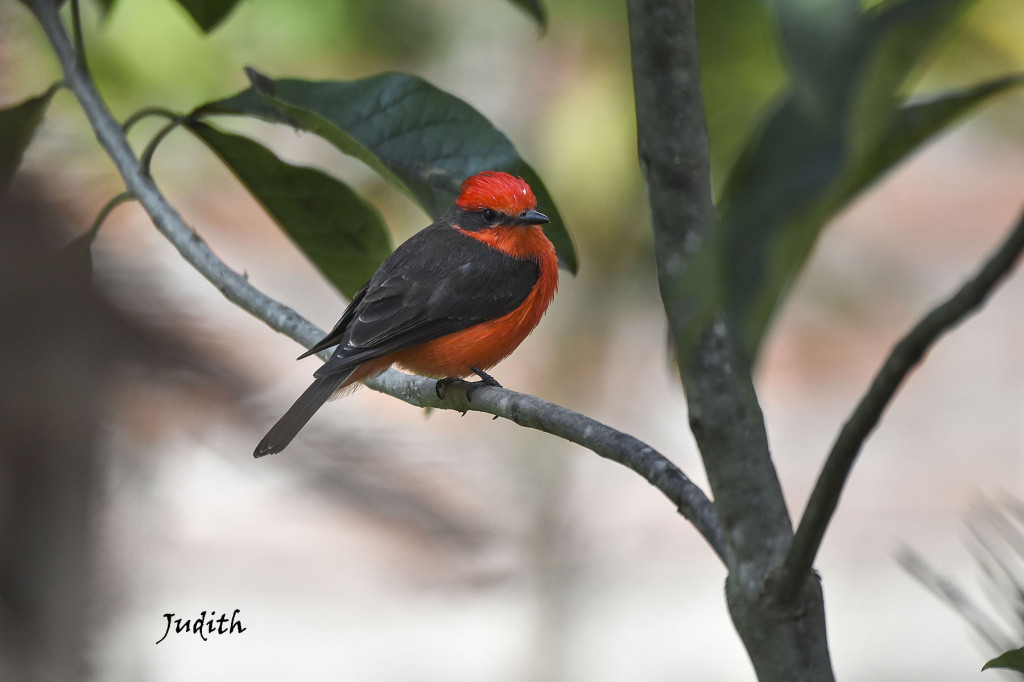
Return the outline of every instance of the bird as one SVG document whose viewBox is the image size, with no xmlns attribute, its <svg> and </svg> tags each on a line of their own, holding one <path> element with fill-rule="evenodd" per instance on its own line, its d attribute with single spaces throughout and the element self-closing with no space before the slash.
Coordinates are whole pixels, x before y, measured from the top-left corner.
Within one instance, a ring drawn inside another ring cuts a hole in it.
<svg viewBox="0 0 1024 682">
<path fill-rule="evenodd" d="M 436 379 L 435 390 L 441 398 L 446 387 L 475 374 L 481 380 L 469 383 L 467 398 L 481 385 L 501 386 L 487 371 L 513 352 L 538 325 L 558 288 L 558 257 L 542 226 L 551 220 L 537 209 L 536 197 L 526 181 L 504 172 L 484 171 L 466 178 L 453 205 L 432 224 L 406 240 L 387 257 L 367 283 L 354 296 L 334 328 L 298 359 L 337 346 L 325 364 L 314 372 L 314 380 L 255 448 L 255 458 L 283 451 L 324 402 L 396 365 L 413 373 Z"/>
</svg>

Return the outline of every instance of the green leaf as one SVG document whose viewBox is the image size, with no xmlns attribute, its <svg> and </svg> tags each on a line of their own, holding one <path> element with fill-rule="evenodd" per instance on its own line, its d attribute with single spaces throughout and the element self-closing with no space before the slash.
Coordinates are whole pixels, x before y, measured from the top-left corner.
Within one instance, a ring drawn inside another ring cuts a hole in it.
<svg viewBox="0 0 1024 682">
<path fill-rule="evenodd" d="M 716 198 L 722 197 L 722 186 L 742 147 L 767 106 L 774 100 L 785 85 L 786 73 L 777 44 L 778 39 L 769 9 L 763 0 L 696 0 L 696 11 L 703 95 L 710 143 L 712 173 Z"/>
<path fill-rule="evenodd" d="M 547 23 L 547 18 L 546 11 L 541 0 L 510 0 L 511 3 L 521 8 L 535 19 L 542 29 L 546 29 Z"/>
<path fill-rule="evenodd" d="M 769 321 L 810 255 L 820 233 L 833 215 L 885 172 L 976 104 L 1018 83 L 1019 77 L 1008 77 L 967 90 L 947 93 L 929 101 L 903 103 L 901 93 L 926 55 L 935 48 L 972 0 L 892 0 L 872 6 L 859 20 L 850 19 L 850 1 L 773 0 L 790 66 L 793 82 L 742 151 L 723 190 L 720 211 L 724 236 L 716 241 L 723 280 L 719 288 L 723 304 L 741 336 L 748 361 L 753 362 Z"/>
<path fill-rule="evenodd" d="M 845 202 L 883 174 L 924 142 L 953 124 L 972 109 L 991 97 L 1024 83 L 1024 74 L 1014 74 L 961 90 L 951 91 L 907 103 L 900 107 L 870 148 L 866 149 L 858 164 L 848 173 L 843 191 L 836 197 L 837 205 Z"/>
<path fill-rule="evenodd" d="M 720 206 L 721 238 L 712 243 L 719 248 L 721 287 L 724 304 L 740 337 L 748 361 L 752 363 L 772 313 L 806 259 L 825 218 L 818 216 L 824 199 L 841 172 L 844 159 L 842 141 L 838 128 L 822 129 L 814 120 L 815 116 L 792 93 L 783 97 L 770 114 L 762 130 L 753 138 L 737 162 L 725 188 Z"/>
<path fill-rule="evenodd" d="M 982 670 L 993 668 L 999 668 L 1012 670 L 1020 672 L 1024 672 L 1024 648 L 1009 651 L 989 661 L 983 666 Z"/>
<path fill-rule="evenodd" d="M 43 117 L 46 108 L 59 86 L 55 84 L 41 95 L 24 101 L 16 105 L 0 110 L 0 196 L 4 195 L 36 130 Z"/>
<path fill-rule="evenodd" d="M 870 20 L 863 68 L 857 83 L 850 121 L 854 154 L 861 154 L 876 143 L 899 108 L 899 91 L 907 85 L 908 77 L 927 55 L 945 36 L 974 0 L 895 0 L 875 6 L 867 15 Z"/>
<path fill-rule="evenodd" d="M 794 96 L 802 109 L 810 115 L 809 121 L 817 125 L 829 125 L 846 105 L 849 89 L 858 67 L 867 25 L 858 0 L 771 0 L 769 4 L 774 11 L 789 69 Z"/>
<path fill-rule="evenodd" d="M 102 15 L 106 16 L 111 10 L 116 1 L 117 0 L 94 0 L 99 7 Z"/>
<path fill-rule="evenodd" d="M 202 123 L 193 121 L 185 124 L 218 155 L 259 202 L 327 278 L 350 299 L 366 283 L 392 249 L 389 234 L 379 213 L 342 182 L 318 170 L 290 165 L 259 144 L 247 138 L 221 131 Z"/>
<path fill-rule="evenodd" d="M 208 33 L 215 29 L 234 8 L 239 0 L 176 0 L 178 4 L 184 8 L 204 33 Z"/>
<path fill-rule="evenodd" d="M 753 360 L 772 315 L 811 254 L 814 244 L 831 217 L 900 161 L 983 102 L 1024 82 L 1024 73 L 990 81 L 968 89 L 952 91 L 901 106 L 871 144 L 855 158 L 845 146 L 839 129 L 817 135 L 803 110 L 791 98 L 784 98 L 759 136 L 736 165 L 721 206 L 722 235 L 720 253 L 724 303 L 743 340 L 748 359 Z"/>
<path fill-rule="evenodd" d="M 521 175 L 532 172 L 507 138 L 470 105 L 414 76 L 388 73 L 352 81 L 331 81 L 315 82 L 287 79 L 272 80 L 250 69 L 252 87 L 234 96 L 198 108 L 194 115 L 229 114 L 253 116 L 315 133 L 335 145 L 340 150 L 361 160 L 420 204 L 432 216 L 438 216 L 450 206 L 459 193 L 462 179 L 485 170 L 498 170 Z M 563 220 L 542 182 L 532 173 L 530 183 L 537 197 L 546 197 L 538 207 L 552 219 L 544 230 L 556 247 L 562 264 L 574 273 L 577 268 L 577 257 Z"/>
</svg>

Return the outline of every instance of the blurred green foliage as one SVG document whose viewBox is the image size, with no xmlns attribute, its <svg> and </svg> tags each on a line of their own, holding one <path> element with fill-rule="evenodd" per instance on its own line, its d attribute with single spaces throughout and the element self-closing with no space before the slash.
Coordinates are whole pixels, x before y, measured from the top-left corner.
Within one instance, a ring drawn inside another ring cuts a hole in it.
<svg viewBox="0 0 1024 682">
<path fill-rule="evenodd" d="M 944 43 L 972 0 L 888 0 L 863 10 L 855 0 L 777 0 L 770 5 L 787 73 L 785 88 L 759 120 L 728 175 L 719 200 L 720 227 L 703 258 L 714 262 L 701 264 L 695 271 L 715 274 L 711 281 L 689 277 L 688 287 L 707 313 L 723 307 L 737 330 L 746 361 L 753 365 L 770 320 L 806 263 L 819 236 L 835 214 L 903 158 L 981 102 L 1022 82 L 1018 75 L 1003 76 L 962 91 L 944 92 L 928 102 L 910 101 L 906 93 L 938 47 Z M 708 107 L 709 120 L 717 116 L 712 100 Z"/>
<path fill-rule="evenodd" d="M 758 120 L 785 83 L 786 75 L 767 4 L 761 0 L 697 0 L 698 32 L 703 81 L 703 89 L 712 154 L 712 173 L 717 195 L 743 144 Z"/>
<path fill-rule="evenodd" d="M 180 7 L 188 13 L 199 28 L 206 32 L 214 30 L 231 12 L 238 3 L 238 0 L 177 0 Z M 104 12 L 109 12 L 117 0 L 96 0 Z"/>
</svg>

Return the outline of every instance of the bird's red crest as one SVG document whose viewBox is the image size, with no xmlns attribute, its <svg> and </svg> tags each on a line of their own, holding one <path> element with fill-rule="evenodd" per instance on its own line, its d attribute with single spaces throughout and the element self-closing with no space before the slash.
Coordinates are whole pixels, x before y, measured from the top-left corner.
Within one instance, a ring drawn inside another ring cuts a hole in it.
<svg viewBox="0 0 1024 682">
<path fill-rule="evenodd" d="M 530 187 L 522 178 L 518 178 L 503 172 L 485 171 L 470 177 L 462 183 L 462 191 L 456 202 L 461 209 L 473 211 L 488 208 L 514 217 L 525 211 L 536 208 L 536 199 Z"/>
</svg>

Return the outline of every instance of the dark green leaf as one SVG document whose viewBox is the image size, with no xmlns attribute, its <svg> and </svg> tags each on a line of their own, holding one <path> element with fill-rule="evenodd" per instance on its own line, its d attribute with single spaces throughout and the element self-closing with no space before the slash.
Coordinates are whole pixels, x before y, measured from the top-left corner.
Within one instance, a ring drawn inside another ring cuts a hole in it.
<svg viewBox="0 0 1024 682">
<path fill-rule="evenodd" d="M 1024 83 L 1024 74 L 1016 74 L 980 84 L 970 88 L 942 93 L 938 95 L 904 104 L 889 121 L 887 127 L 880 132 L 878 138 L 847 175 L 843 190 L 836 198 L 837 204 L 842 204 L 876 179 L 923 143 L 955 122 L 973 108 L 993 96 Z"/>
<path fill-rule="evenodd" d="M 218 26 L 237 4 L 238 0 L 176 0 L 188 13 L 204 33 L 209 33 Z"/>
<path fill-rule="evenodd" d="M 0 197 L 4 194 L 13 178 L 38 125 L 41 121 L 46 108 L 59 86 L 54 85 L 41 95 L 30 99 L 0 111 Z"/>
<path fill-rule="evenodd" d="M 766 108 L 785 84 L 785 69 L 780 57 L 775 26 L 766 3 L 761 0 L 696 0 L 696 10 L 703 95 L 710 143 L 712 173 L 717 197 L 721 196 L 722 186 L 743 145 Z"/>
<path fill-rule="evenodd" d="M 250 70 L 253 87 L 232 97 L 197 108 L 196 115 L 223 114 L 247 115 L 293 126 L 320 135 L 343 152 L 360 159 L 415 200 L 433 217 L 445 212 L 460 192 L 460 184 L 466 177 L 485 170 L 499 170 L 523 175 L 528 168 L 509 140 L 482 115 L 465 102 L 412 75 L 389 73 L 358 80 L 315 82 L 284 79 L 272 80 Z M 536 174 L 529 181 L 538 197 L 549 197 L 539 206 L 552 220 L 544 229 L 557 248 L 561 263 L 574 273 L 577 267 L 576 255 L 564 222 Z"/>
<path fill-rule="evenodd" d="M 200 122 L 189 122 L 187 126 L 220 157 L 259 202 L 318 268 L 337 288 L 351 298 L 368 280 L 392 249 L 388 232 L 379 213 L 342 182 L 315 169 L 294 166 L 282 161 L 264 147 L 247 138 L 223 132 Z"/>
<path fill-rule="evenodd" d="M 737 162 L 726 186 L 720 208 L 722 237 L 714 243 L 719 246 L 725 303 L 751 363 L 776 305 L 803 264 L 824 222 L 818 215 L 832 184 L 839 177 L 844 159 L 842 140 L 837 129 L 823 129 L 813 121 L 814 114 L 801 105 L 793 95 L 786 95 L 772 111 L 763 130 L 749 144 Z"/>
<path fill-rule="evenodd" d="M 850 120 L 852 141 L 857 155 L 876 144 L 878 136 L 886 129 L 899 106 L 899 91 L 906 86 L 908 77 L 974 0 L 895 0 L 874 7 L 867 16 L 870 20 L 863 65 L 857 82 Z"/>
<path fill-rule="evenodd" d="M 867 23 L 860 9 L 860 0 L 772 0 L 769 4 L 775 13 L 784 52 L 787 59 L 795 99 L 809 117 L 809 121 L 817 125 L 828 125 L 846 105 L 850 85 L 853 81 L 859 65 Z"/>
<path fill-rule="evenodd" d="M 719 207 L 724 235 L 717 241 L 723 281 L 720 288 L 724 304 L 741 335 L 749 362 L 753 362 L 771 316 L 805 263 L 822 229 L 836 212 L 900 160 L 978 103 L 1018 81 L 1015 76 L 915 104 L 903 105 L 900 94 L 915 69 L 972 0 L 893 0 L 876 5 L 856 21 L 848 17 L 850 2 L 811 3 L 800 0 L 777 0 L 774 4 L 790 63 L 793 82 L 791 89 L 767 115 L 758 134 L 749 139 L 726 184 Z M 837 17 L 825 22 L 827 7 L 837 11 Z M 864 37 L 852 45 L 846 38 L 856 35 Z"/>
<path fill-rule="evenodd" d="M 1024 672 L 1024 649 L 1011 650 L 989 661 L 983 666 L 982 670 L 993 668 L 999 668 L 1012 670 L 1020 672 Z"/>
<path fill-rule="evenodd" d="M 864 149 L 857 160 L 845 152 L 839 130 L 828 136 L 815 136 L 801 109 L 789 98 L 783 100 L 764 130 L 737 164 L 721 207 L 723 234 L 720 255 L 726 304 L 753 360 L 772 313 L 807 260 L 818 236 L 833 215 L 909 154 L 985 100 L 1024 82 L 1024 75 L 1015 75 L 901 106 L 869 148 Z"/>
<path fill-rule="evenodd" d="M 96 4 L 100 7 L 101 13 L 104 16 L 108 14 L 111 10 L 116 1 L 117 0 L 95 0 Z"/>
<path fill-rule="evenodd" d="M 534 18 L 544 30 L 547 25 L 547 18 L 546 11 L 541 0 L 509 0 L 514 4 L 520 7 Z"/>
</svg>

